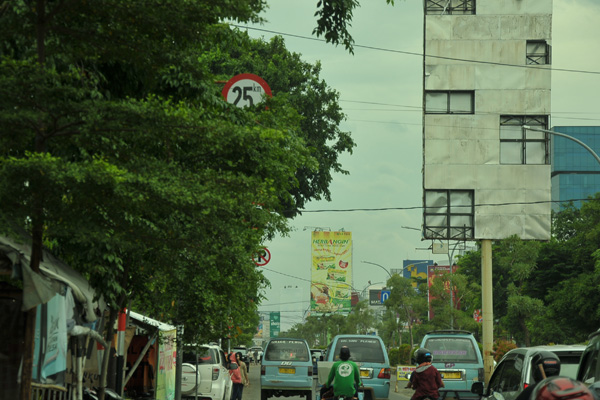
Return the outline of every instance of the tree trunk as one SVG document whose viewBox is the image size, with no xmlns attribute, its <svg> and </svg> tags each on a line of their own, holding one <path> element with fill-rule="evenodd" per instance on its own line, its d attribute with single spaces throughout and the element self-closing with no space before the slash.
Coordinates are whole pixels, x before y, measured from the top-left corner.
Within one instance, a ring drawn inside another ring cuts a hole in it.
<svg viewBox="0 0 600 400">
<path fill-rule="evenodd" d="M 526 320 L 524 317 L 520 317 L 519 320 L 519 322 L 522 328 L 524 335 L 525 346 L 528 347 L 532 346 L 531 345 L 530 333 L 528 329 L 526 324 Z"/>
<path fill-rule="evenodd" d="M 106 337 L 107 347 L 104 352 L 102 363 L 102 367 L 100 373 L 100 386 L 98 390 L 98 396 L 99 400 L 105 400 L 105 391 L 107 380 L 107 374 L 109 361 L 111 353 L 112 343 L 114 335 L 114 325 L 118 315 L 118 310 L 111 308 L 107 328 L 107 332 Z"/>
<path fill-rule="evenodd" d="M 414 346 L 414 341 L 412 327 L 413 326 L 412 321 L 412 317 L 410 312 L 407 308 L 406 310 L 407 318 L 408 322 L 410 339 L 411 350 L 411 352 Z"/>
<path fill-rule="evenodd" d="M 20 400 L 30 400 L 32 393 L 33 354 L 35 345 L 35 330 L 37 307 L 34 307 L 26 312 L 26 320 L 24 337 L 23 364 L 21 374 Z M 40 273 L 40 265 L 42 258 L 42 241 L 43 235 L 42 210 L 41 201 L 39 196 L 33 201 L 36 203 L 34 215 L 32 223 L 32 248 L 30 264 L 31 270 L 35 273 Z"/>
</svg>

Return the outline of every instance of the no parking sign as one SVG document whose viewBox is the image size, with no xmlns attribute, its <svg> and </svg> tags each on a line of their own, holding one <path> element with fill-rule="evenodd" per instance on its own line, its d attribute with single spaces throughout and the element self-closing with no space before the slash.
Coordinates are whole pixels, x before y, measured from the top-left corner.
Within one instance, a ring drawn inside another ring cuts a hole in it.
<svg viewBox="0 0 600 400">
<path fill-rule="evenodd" d="M 258 254 L 253 255 L 253 259 L 254 263 L 258 266 L 265 266 L 269 262 L 271 258 L 271 254 L 269 250 L 267 248 L 263 248 L 256 253 Z"/>
</svg>

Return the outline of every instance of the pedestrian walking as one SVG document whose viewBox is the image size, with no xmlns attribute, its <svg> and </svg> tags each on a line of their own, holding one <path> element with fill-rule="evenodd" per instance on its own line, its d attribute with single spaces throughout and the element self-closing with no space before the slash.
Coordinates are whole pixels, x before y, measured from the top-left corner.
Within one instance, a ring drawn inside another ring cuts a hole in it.
<svg viewBox="0 0 600 400">
<path fill-rule="evenodd" d="M 231 400 L 242 400 L 243 390 L 244 386 L 249 386 L 249 379 L 246 364 L 241 360 L 242 355 L 240 351 L 237 353 L 231 353 L 231 362 L 237 364 L 237 368 L 230 370 L 230 374 L 233 385 L 232 390 Z"/>
</svg>

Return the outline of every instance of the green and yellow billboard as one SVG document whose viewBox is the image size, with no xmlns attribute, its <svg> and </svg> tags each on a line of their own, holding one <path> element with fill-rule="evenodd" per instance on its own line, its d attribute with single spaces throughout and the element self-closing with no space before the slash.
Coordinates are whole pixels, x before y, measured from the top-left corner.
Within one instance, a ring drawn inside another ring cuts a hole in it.
<svg viewBox="0 0 600 400">
<path fill-rule="evenodd" d="M 351 312 L 352 272 L 352 232 L 336 231 L 313 231 L 311 235 L 311 311 L 316 313 Z"/>
</svg>

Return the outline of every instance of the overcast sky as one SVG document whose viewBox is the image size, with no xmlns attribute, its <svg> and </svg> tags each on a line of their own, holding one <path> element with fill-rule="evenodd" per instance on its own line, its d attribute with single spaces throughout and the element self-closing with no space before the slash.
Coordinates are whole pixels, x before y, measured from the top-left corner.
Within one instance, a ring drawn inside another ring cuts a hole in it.
<svg viewBox="0 0 600 400">
<path fill-rule="evenodd" d="M 301 322 L 301 312 L 309 307 L 311 255 L 310 250 L 310 232 L 316 228 L 351 231 L 354 243 L 353 250 L 354 287 L 361 290 L 371 283 L 382 282 L 389 276 L 382 268 L 360 262 L 365 260 L 389 268 L 401 268 L 405 259 L 433 259 L 441 265 L 448 265 L 448 255 L 431 254 L 431 241 L 421 241 L 420 231 L 402 227 L 420 228 L 422 221 L 422 110 L 422 57 L 409 53 L 423 54 L 423 5 L 421 0 L 396 0 L 395 6 L 386 5 L 385 0 L 362 0 L 360 7 L 356 9 L 350 31 L 356 43 L 355 54 L 316 39 L 311 33 L 316 25 L 315 13 L 317 0 L 268 0 L 270 8 L 263 16 L 269 21 L 263 25 L 249 25 L 269 32 L 249 29 L 248 33 L 253 37 L 269 39 L 275 34 L 282 35 L 289 51 L 301 54 L 304 62 L 322 62 L 321 78 L 333 89 L 340 93 L 340 103 L 347 118 L 340 129 L 350 131 L 357 145 L 353 154 L 341 156 L 341 162 L 351 175 L 335 175 L 331 186 L 332 200 L 308 203 L 305 213 L 291 222 L 294 230 L 289 237 L 279 238 L 265 244 L 271 253 L 271 260 L 263 269 L 273 287 L 265 292 L 267 299 L 259 309 L 263 311 L 286 310 L 281 314 L 282 330 L 289 328 L 292 323 Z M 598 125 L 598 97 L 600 90 L 600 2 L 596 0 L 554 0 L 552 54 L 552 109 L 551 126 Z M 282 296 L 283 286 L 298 286 L 297 295 Z M 360 211 L 356 209 L 381 209 L 376 211 Z"/>
</svg>

